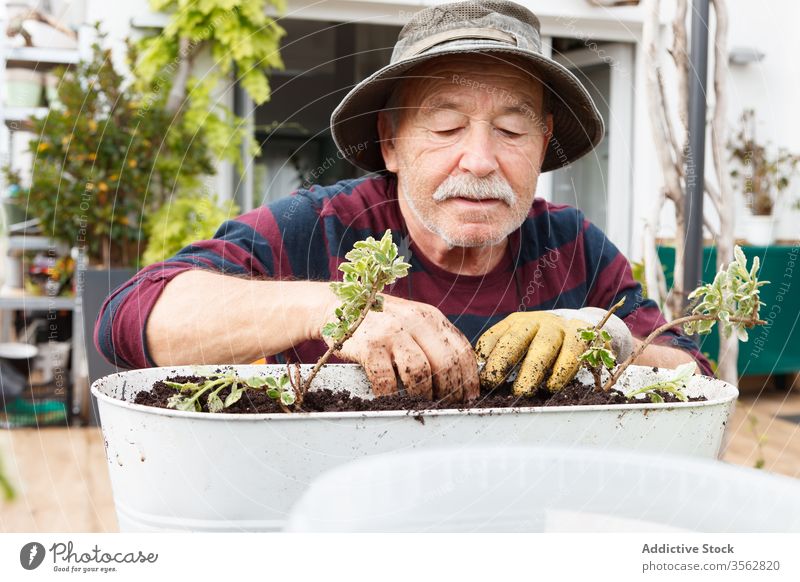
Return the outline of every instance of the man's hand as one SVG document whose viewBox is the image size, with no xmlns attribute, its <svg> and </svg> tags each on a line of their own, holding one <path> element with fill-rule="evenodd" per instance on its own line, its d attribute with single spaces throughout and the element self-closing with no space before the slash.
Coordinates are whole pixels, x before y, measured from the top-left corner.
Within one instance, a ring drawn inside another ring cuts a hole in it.
<svg viewBox="0 0 800 582">
<path fill-rule="evenodd" d="M 353 336 L 344 343 L 342 350 L 335 354 L 341 358 L 359 363 L 364 369 L 376 395 L 387 395 L 398 391 L 397 375 L 408 393 L 450 402 L 475 399 L 480 394 L 477 363 L 472 347 L 464 335 L 436 308 L 430 305 L 384 295 L 384 307 L 382 312 L 371 311 Z M 333 321 L 333 312 L 330 308 L 328 321 Z"/>
<path fill-rule="evenodd" d="M 532 394 L 543 381 L 547 372 L 552 370 L 545 386 L 552 392 L 559 390 L 572 380 L 580 367 L 579 356 L 586 350 L 586 344 L 580 338 L 578 330 L 596 325 L 605 314 L 605 310 L 594 308 L 586 308 L 579 310 L 562 310 L 514 313 L 491 328 L 481 336 L 476 346 L 479 361 L 485 362 L 480 374 L 481 383 L 489 388 L 495 388 L 503 382 L 516 364 L 523 360 L 513 386 L 513 393 L 517 395 Z M 612 348 L 619 359 L 624 359 L 630 354 L 633 346 L 633 339 L 627 327 L 620 319 L 612 315 L 604 327 L 612 336 Z"/>
</svg>

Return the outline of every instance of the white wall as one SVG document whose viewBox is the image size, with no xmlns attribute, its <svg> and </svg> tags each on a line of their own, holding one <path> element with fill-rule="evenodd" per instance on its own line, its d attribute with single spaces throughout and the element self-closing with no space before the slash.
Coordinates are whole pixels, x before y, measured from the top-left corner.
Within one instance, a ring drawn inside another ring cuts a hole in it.
<svg viewBox="0 0 800 582">
<path fill-rule="evenodd" d="M 795 28 L 800 20 L 800 4 L 795 0 L 771 0 L 767 2 L 754 2 L 750 0 L 729 0 L 731 16 L 729 45 L 757 49 L 766 55 L 762 62 L 743 67 L 731 67 L 729 88 L 729 117 L 732 126 L 743 109 L 754 108 L 759 122 L 758 135 L 777 146 L 785 147 L 796 153 L 800 153 L 800 65 L 800 36 Z M 778 238 L 800 238 L 800 211 L 788 210 L 780 214 Z M 790 193 L 800 199 L 800 176 L 792 184 Z"/>
</svg>

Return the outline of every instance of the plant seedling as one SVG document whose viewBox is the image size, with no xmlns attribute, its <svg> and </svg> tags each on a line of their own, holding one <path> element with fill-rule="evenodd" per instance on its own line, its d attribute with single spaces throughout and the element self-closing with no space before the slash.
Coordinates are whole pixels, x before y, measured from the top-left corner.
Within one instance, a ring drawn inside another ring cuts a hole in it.
<svg viewBox="0 0 800 582">
<path fill-rule="evenodd" d="M 208 392 L 207 407 L 211 413 L 221 412 L 239 401 L 247 389 L 256 390 L 262 390 L 271 398 L 279 403 L 284 410 L 289 411 L 288 407 L 295 403 L 296 398 L 286 375 L 278 378 L 268 376 L 264 377 L 259 376 L 247 379 L 241 379 L 234 372 L 225 375 L 209 379 L 199 384 L 194 382 L 181 383 L 165 381 L 164 384 L 179 391 L 169 398 L 168 407 L 186 411 L 201 411 L 200 397 Z M 219 394 L 226 388 L 230 388 L 230 392 L 223 401 Z"/>
<path fill-rule="evenodd" d="M 338 266 L 344 275 L 341 282 L 334 282 L 330 284 L 334 294 L 343 302 L 335 310 L 336 321 L 330 322 L 323 326 L 322 335 L 330 340 L 329 348 L 319 359 L 304 382 L 300 376 L 299 365 L 295 365 L 294 373 L 289 373 L 288 378 L 296 396 L 298 406 L 302 406 L 303 399 L 317 373 L 333 354 L 341 349 L 343 345 L 356 331 L 370 311 L 383 311 L 383 298 L 379 294 L 385 287 L 406 276 L 411 265 L 403 261 L 404 257 L 399 255 L 397 247 L 392 241 L 391 231 L 387 230 L 379 241 L 370 236 L 366 240 L 356 242 L 353 249 L 345 255 L 347 261 Z"/>
<path fill-rule="evenodd" d="M 682 325 L 687 334 L 709 334 L 717 320 L 721 323 L 722 330 L 725 335 L 736 334 L 739 340 L 748 341 L 747 328 L 767 323 L 759 318 L 759 308 L 764 305 L 759 298 L 759 289 L 770 281 L 759 281 L 757 276 L 760 266 L 759 257 L 754 257 L 752 266 L 748 271 L 746 258 L 740 247 L 736 246 L 734 250 L 735 258 L 726 268 L 719 271 L 712 283 L 700 286 L 690 293 L 689 299 L 695 301 L 691 313 L 665 324 L 654 330 L 624 362 L 619 365 L 603 386 L 603 390 L 609 390 L 619 379 L 627 368 L 659 335 L 676 326 Z M 668 381 L 649 391 L 657 389 L 673 389 L 672 381 Z"/>
<path fill-rule="evenodd" d="M 331 288 L 342 303 L 335 309 L 336 321 L 328 323 L 322 328 L 322 335 L 330 340 L 330 347 L 319 359 L 305 380 L 301 379 L 299 363 L 278 378 L 260 376 L 243 381 L 233 374 L 207 380 L 203 384 L 164 382 L 180 392 L 169 399 L 169 406 L 181 410 L 200 411 L 199 397 L 211 391 L 206 402 L 210 412 L 220 412 L 240 399 L 246 389 L 263 389 L 270 398 L 277 401 L 285 412 L 301 409 L 304 397 L 317 373 L 330 358 L 356 331 L 370 311 L 383 311 L 383 298 L 379 294 L 386 286 L 407 275 L 410 266 L 398 252 L 397 246 L 392 242 L 391 231 L 387 230 L 379 241 L 370 236 L 366 240 L 356 242 L 353 249 L 345 255 L 346 261 L 338 267 L 344 273 L 342 282 L 331 282 Z M 219 391 L 231 387 L 231 392 L 224 402 L 218 397 Z"/>
<path fill-rule="evenodd" d="M 674 376 L 667 380 L 659 381 L 636 390 L 626 395 L 630 398 L 642 394 L 649 398 L 652 403 L 664 403 L 664 398 L 657 391 L 661 391 L 669 393 L 673 395 L 679 400 L 685 402 L 689 399 L 683 391 L 685 387 L 686 383 L 693 374 L 696 366 L 695 362 L 691 362 L 680 365 L 676 368 Z"/>
<path fill-rule="evenodd" d="M 626 298 L 622 298 L 619 302 L 612 306 L 602 320 L 593 327 L 579 330 L 580 337 L 587 344 L 587 349 L 578 358 L 592 374 L 595 382 L 595 387 L 598 391 L 602 389 L 601 370 L 604 368 L 610 371 L 616 364 L 616 357 L 611 350 L 612 337 L 603 327 L 614 312 L 624 304 Z"/>
<path fill-rule="evenodd" d="M 597 390 L 602 389 L 601 376 L 601 368 L 612 369 L 616 364 L 616 358 L 610 348 L 612 336 L 606 331 L 592 328 L 580 330 L 580 338 L 588 343 L 588 348 L 579 358 L 592 374 L 594 378 Z"/>
</svg>

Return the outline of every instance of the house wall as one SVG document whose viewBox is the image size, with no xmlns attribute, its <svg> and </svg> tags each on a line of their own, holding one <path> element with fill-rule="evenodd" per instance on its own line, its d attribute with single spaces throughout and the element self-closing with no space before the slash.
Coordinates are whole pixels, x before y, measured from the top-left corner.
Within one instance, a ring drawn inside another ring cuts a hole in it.
<svg viewBox="0 0 800 582">
<path fill-rule="evenodd" d="M 795 97 L 800 95 L 800 66 L 795 55 L 800 54 L 800 36 L 792 31 L 793 24 L 800 21 L 800 4 L 794 0 L 771 0 L 767 3 L 748 0 L 728 0 L 730 15 L 729 46 L 755 48 L 766 54 L 763 61 L 745 66 L 730 66 L 729 71 L 729 125 L 732 130 L 742 110 L 751 106 L 757 110 L 760 135 L 769 142 L 800 153 L 800 110 L 795 103 Z M 594 41 L 621 41 L 637 43 L 635 68 L 631 72 L 634 77 L 635 92 L 633 110 L 632 160 L 633 208 L 632 241 L 639 241 L 643 222 L 652 212 L 653 199 L 661 182 L 661 171 L 656 159 L 644 88 L 644 62 L 640 43 L 644 7 L 597 8 L 585 0 L 522 0 L 521 4 L 526 5 L 540 17 L 543 35 L 582 38 L 590 49 Z M 350 20 L 383 24 L 403 24 L 421 6 L 442 3 L 433 1 L 402 2 L 383 0 L 333 0 L 320 3 L 315 0 L 289 0 L 286 17 L 341 21 Z M 123 39 L 131 30 L 131 21 L 149 13 L 147 0 L 128 0 L 124 2 L 109 2 L 105 0 L 85 0 L 87 21 L 101 20 L 111 42 L 121 49 Z M 780 212 L 779 238 L 800 237 L 798 210 Z M 221 165 L 214 188 L 225 197 L 230 195 L 232 179 L 230 166 Z M 661 236 L 669 236 L 675 231 L 670 209 L 666 208 L 662 216 Z M 671 2 L 664 0 L 661 22 L 664 39 L 668 40 Z M 631 258 L 642 256 L 636 242 L 618 241 Z M 667 86 L 674 92 L 675 83 L 671 62 L 664 65 Z M 791 188 L 793 195 L 800 196 L 800 179 Z M 230 106 L 230 95 L 224 92 L 219 97 Z M 744 204 L 740 202 L 737 213 L 745 215 Z M 743 235 L 739 219 L 736 234 Z"/>
</svg>

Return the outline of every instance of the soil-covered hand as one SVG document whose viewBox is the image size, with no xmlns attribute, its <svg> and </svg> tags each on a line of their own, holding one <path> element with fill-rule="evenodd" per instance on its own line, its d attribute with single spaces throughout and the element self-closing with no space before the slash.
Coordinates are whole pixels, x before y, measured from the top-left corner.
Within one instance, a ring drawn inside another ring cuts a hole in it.
<svg viewBox="0 0 800 582">
<path fill-rule="evenodd" d="M 515 395 L 532 394 L 544 380 L 547 372 L 551 371 L 546 383 L 546 388 L 552 392 L 558 391 L 574 378 L 580 366 L 579 356 L 587 349 L 577 330 L 593 326 L 603 318 L 595 312 L 586 308 L 581 310 L 565 310 L 522 312 L 512 314 L 485 332 L 477 342 L 476 351 L 479 361 L 485 362 L 480 374 L 481 384 L 491 389 L 500 385 L 518 363 L 522 362 L 512 388 Z M 625 323 L 612 316 L 603 328 L 609 330 L 613 325 L 612 338 L 618 339 L 618 348 L 625 358 L 632 348 L 632 339 Z M 596 310 L 604 315 L 606 310 Z M 618 321 L 622 328 L 616 325 Z"/>
<path fill-rule="evenodd" d="M 370 311 L 362 324 L 336 355 L 343 359 L 356 362 L 362 365 L 376 395 L 387 395 L 398 391 L 398 377 L 407 393 L 434 399 L 454 402 L 475 399 L 480 394 L 477 364 L 473 350 L 467 339 L 435 306 L 384 295 L 384 311 Z M 328 320 L 334 319 L 332 313 Z"/>
</svg>

